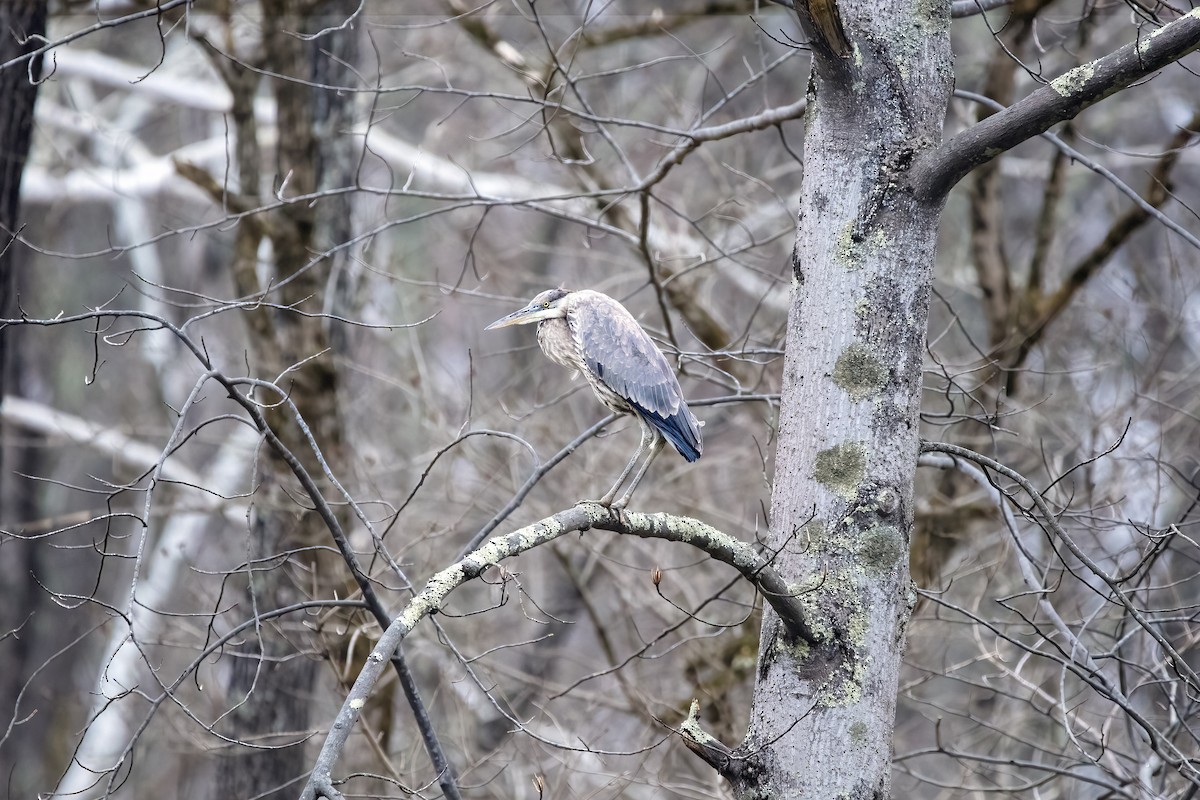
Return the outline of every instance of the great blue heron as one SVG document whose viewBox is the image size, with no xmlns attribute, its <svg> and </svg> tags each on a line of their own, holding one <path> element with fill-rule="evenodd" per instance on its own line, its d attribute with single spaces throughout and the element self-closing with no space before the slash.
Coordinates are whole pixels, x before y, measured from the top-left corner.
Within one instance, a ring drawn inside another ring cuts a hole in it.
<svg viewBox="0 0 1200 800">
<path fill-rule="evenodd" d="M 653 341 L 621 303 L 602 293 L 589 290 L 567 291 L 560 288 L 540 292 L 528 305 L 488 325 L 486 330 L 538 322 L 537 339 L 546 357 L 583 375 L 601 402 L 615 412 L 634 415 L 641 424 L 642 436 L 639 448 L 601 503 L 619 509 L 624 507 L 666 440 L 690 463 L 698 459 L 703 451 L 700 424 L 688 407 L 673 369 Z M 644 452 L 650 453 L 619 501 L 612 500 Z"/>
</svg>

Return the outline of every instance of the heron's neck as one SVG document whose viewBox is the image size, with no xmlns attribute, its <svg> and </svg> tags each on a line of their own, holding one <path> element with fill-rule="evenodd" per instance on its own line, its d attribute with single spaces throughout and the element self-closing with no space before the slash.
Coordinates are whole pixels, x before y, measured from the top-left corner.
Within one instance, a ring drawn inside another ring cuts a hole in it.
<svg viewBox="0 0 1200 800">
<path fill-rule="evenodd" d="M 576 345 L 568 324 L 564 318 L 553 318 L 543 320 L 538 323 L 537 338 L 540 346 L 545 355 L 553 361 L 565 367 L 572 369 L 577 369 Z"/>
</svg>

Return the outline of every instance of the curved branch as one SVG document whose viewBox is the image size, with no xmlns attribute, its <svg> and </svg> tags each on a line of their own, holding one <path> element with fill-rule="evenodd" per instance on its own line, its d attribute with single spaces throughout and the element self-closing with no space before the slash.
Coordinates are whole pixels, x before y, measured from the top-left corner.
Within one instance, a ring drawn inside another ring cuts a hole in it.
<svg viewBox="0 0 1200 800">
<path fill-rule="evenodd" d="M 469 541 L 459 553 L 458 559 L 464 558 L 480 546 L 491 533 L 514 511 L 520 506 L 533 488 L 551 469 L 564 460 L 586 441 L 594 436 L 618 418 L 617 413 L 612 413 L 591 426 L 562 448 L 544 463 L 538 465 L 505 506 L 490 519 Z"/>
<path fill-rule="evenodd" d="M 1200 123 L 1200 111 L 1196 111 L 1189 123 L 1181 127 L 1164 149 L 1164 153 L 1150 175 L 1143 201 L 1125 212 L 1115 220 L 1104 239 L 1067 271 L 1067 276 L 1057 290 L 1047 296 L 1040 296 L 1040 287 L 1031 286 L 1039 295 L 1033 310 L 1038 314 L 1030 326 L 1021 332 L 1020 341 L 1002 346 L 992 357 L 1006 362 L 1006 369 L 1015 370 L 1020 368 L 1053 322 L 1058 318 L 1080 291 L 1130 237 L 1152 218 L 1163 219 L 1161 212 L 1155 214 L 1172 196 L 1172 171 Z"/>
<path fill-rule="evenodd" d="M 0 71 L 32 60 L 44 54 L 98 31 L 115 27 L 149 17 L 159 16 L 172 9 L 189 4 L 192 0 L 165 0 L 154 4 L 153 7 L 137 11 L 124 16 L 108 20 L 102 20 L 52 41 L 38 37 L 44 44 L 0 64 Z"/>
<path fill-rule="evenodd" d="M 1179 59 L 1200 46 L 1200 7 L 1099 59 L 1072 69 L 1003 111 L 990 116 L 956 135 L 918 160 L 911 173 L 912 184 L 919 198 L 927 202 L 940 202 L 955 184 L 975 167 L 1064 121 L 1073 118 L 1086 108 Z"/>
<path fill-rule="evenodd" d="M 819 640 L 807 622 L 795 588 L 789 587 L 770 565 L 769 560 L 748 545 L 697 520 L 668 514 L 618 513 L 597 503 L 583 503 L 531 525 L 493 538 L 462 559 L 432 576 L 422 591 L 415 595 L 401 614 L 387 627 L 364 665 L 330 729 L 304 791 L 301 800 L 314 800 L 319 797 L 342 800 L 342 795 L 333 787 L 331 771 L 387 662 L 405 638 L 423 618 L 437 613 L 451 592 L 496 564 L 570 533 L 594 528 L 646 538 L 655 538 L 691 544 L 714 558 L 730 565 L 755 584 L 780 617 L 789 635 L 815 645 Z"/>
<path fill-rule="evenodd" d="M 1003 490 L 982 467 L 967 458 L 962 458 L 942 452 L 926 452 L 919 458 L 918 465 L 959 470 L 977 484 L 1001 513 L 1014 544 L 1013 554 L 1022 578 L 1031 595 L 1036 598 L 1038 608 L 1062 638 L 1062 644 L 1049 637 L 1044 638 L 1056 648 L 1066 668 L 1080 675 L 1095 688 L 1107 696 L 1146 731 L 1153 729 L 1117 684 L 1106 675 L 1089 648 L 1063 618 L 1048 596 L 1049 591 L 1035 570 L 1036 565 L 1021 541 L 1019 527 L 1011 507 L 1018 507 L 1013 497 Z M 1183 763 L 1184 757 L 1165 738 L 1150 732 L 1148 737 L 1153 748 L 1175 763 Z M 1102 756 L 1110 772 L 1125 781 L 1128 776 L 1123 764 L 1110 750 Z M 1075 720 L 1098 744 L 1105 740 L 1105 733 L 1092 724 Z M 1050 701 L 1051 714 L 1057 716 L 1062 724 L 1067 724 L 1067 713 L 1064 707 Z"/>
<path fill-rule="evenodd" d="M 1147 201 L 1132 187 L 1120 179 L 1109 169 L 1065 142 L 1062 138 L 1051 132 L 1044 132 L 1039 136 L 1052 144 L 1066 157 L 1101 176 L 1137 206 L 1195 248 L 1200 249 L 1200 239 L 1159 210 L 1156 206 Z M 1004 110 L 1004 106 L 986 97 L 962 90 L 955 90 L 955 96 L 971 100 L 988 106 L 1000 111 Z"/>
</svg>

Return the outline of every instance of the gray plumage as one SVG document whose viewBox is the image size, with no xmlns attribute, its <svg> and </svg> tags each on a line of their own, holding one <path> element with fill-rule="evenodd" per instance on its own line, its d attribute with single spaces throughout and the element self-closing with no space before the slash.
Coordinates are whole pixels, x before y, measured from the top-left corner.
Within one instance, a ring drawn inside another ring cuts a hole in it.
<svg viewBox="0 0 1200 800">
<path fill-rule="evenodd" d="M 666 439 L 687 461 L 695 461 L 702 453 L 701 424 L 688 408 L 672 366 L 633 316 L 616 300 L 592 290 L 570 291 L 554 289 L 541 292 L 525 307 L 489 325 L 487 329 L 538 322 L 537 336 L 541 349 L 552 360 L 583 375 L 601 402 L 615 412 L 636 415 L 643 428 L 642 444 L 614 486 L 601 502 L 623 508 Z M 639 458 L 649 448 L 649 456 L 619 501 L 611 501 Z"/>
</svg>

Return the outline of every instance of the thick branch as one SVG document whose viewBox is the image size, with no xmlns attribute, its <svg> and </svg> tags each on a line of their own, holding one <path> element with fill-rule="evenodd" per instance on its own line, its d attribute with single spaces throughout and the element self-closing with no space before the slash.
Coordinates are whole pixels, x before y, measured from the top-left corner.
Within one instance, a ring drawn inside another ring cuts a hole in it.
<svg viewBox="0 0 1200 800">
<path fill-rule="evenodd" d="M 993 115 L 958 134 L 919 160 L 912 170 L 912 183 L 919 197 L 928 202 L 940 202 L 955 184 L 975 167 L 1064 121 L 1070 119 L 1097 102 L 1181 58 L 1200 46 L 1200 8 L 1195 10 L 1098 60 L 1076 67 L 1003 111 Z"/>
<path fill-rule="evenodd" d="M 415 596 L 401 614 L 384 631 L 347 696 L 323 745 L 301 800 L 314 800 L 319 797 L 341 800 L 341 794 L 333 787 L 331 771 L 385 666 L 404 639 L 423 618 L 435 614 L 452 591 L 506 559 L 552 541 L 568 533 L 595 528 L 647 538 L 656 538 L 690 544 L 735 568 L 756 585 L 781 618 L 789 635 L 815 645 L 818 640 L 805 619 L 796 591 L 788 587 L 766 559 L 752 547 L 697 520 L 665 514 L 619 513 L 596 503 L 582 503 L 532 525 L 493 538 L 461 560 L 432 576 L 423 590 Z"/>
<path fill-rule="evenodd" d="M 593 518 L 590 527 L 646 538 L 655 538 L 684 543 L 700 548 L 716 559 L 732 566 L 757 587 L 781 619 L 789 637 L 814 645 L 820 641 L 807 622 L 805 613 L 797 598 L 799 590 L 788 585 L 764 557 L 747 544 L 695 519 L 664 514 L 617 514 L 600 504 L 588 503 L 575 507 L 585 511 Z"/>
</svg>

